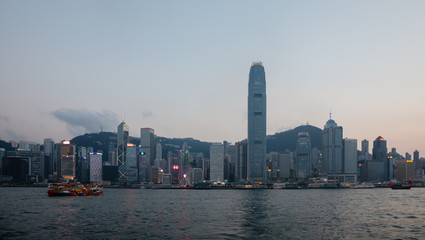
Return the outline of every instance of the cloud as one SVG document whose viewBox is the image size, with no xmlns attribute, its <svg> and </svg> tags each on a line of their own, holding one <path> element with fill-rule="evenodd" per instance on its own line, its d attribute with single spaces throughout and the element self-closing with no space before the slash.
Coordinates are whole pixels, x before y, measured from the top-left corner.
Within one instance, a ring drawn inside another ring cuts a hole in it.
<svg viewBox="0 0 425 240">
<path fill-rule="evenodd" d="M 153 117 L 152 111 L 146 110 L 148 111 L 143 111 L 142 114 L 143 119 L 144 119 L 148 118 Z"/>
<path fill-rule="evenodd" d="M 61 108 L 50 113 L 59 120 L 65 122 L 68 126 L 69 132 L 76 134 L 81 134 L 81 131 L 88 132 L 98 132 L 102 129 L 108 131 L 112 131 L 118 126 L 119 122 L 117 114 L 113 112 L 107 110 L 103 110 L 100 112 L 95 112 L 89 111 L 85 109 L 77 109 Z"/>
<path fill-rule="evenodd" d="M 14 140 L 16 141 L 25 140 L 27 139 L 25 135 L 21 134 L 19 134 L 13 131 L 8 129 L 7 131 L 6 129 L 6 132 L 8 139 Z"/>
<path fill-rule="evenodd" d="M 0 121 L 7 122 L 5 123 L 10 123 L 9 118 L 6 116 L 4 116 L 0 114 Z"/>
</svg>

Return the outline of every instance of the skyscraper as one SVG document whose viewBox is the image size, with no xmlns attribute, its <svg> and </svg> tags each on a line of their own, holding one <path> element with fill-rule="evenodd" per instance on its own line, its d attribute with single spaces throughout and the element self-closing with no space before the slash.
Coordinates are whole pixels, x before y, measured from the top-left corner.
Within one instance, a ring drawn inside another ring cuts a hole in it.
<svg viewBox="0 0 425 240">
<path fill-rule="evenodd" d="M 365 155 L 369 153 L 369 141 L 365 139 L 363 141 L 362 139 L 361 146 L 361 151 L 363 155 Z"/>
<path fill-rule="evenodd" d="M 2 161 L 5 156 L 6 156 L 6 152 L 4 148 L 0 148 L 0 174 L 2 174 Z"/>
<path fill-rule="evenodd" d="M 90 171 L 90 182 L 96 183 L 100 183 L 102 180 L 102 153 L 89 153 Z"/>
<path fill-rule="evenodd" d="M 251 66 L 249 75 L 248 98 L 248 154 L 247 179 L 253 182 L 265 182 L 266 147 L 266 88 L 265 73 L 263 65 L 261 62 L 254 62 Z"/>
<path fill-rule="evenodd" d="M 161 143 L 158 142 L 156 145 L 156 155 L 155 159 L 162 160 L 162 147 Z"/>
<path fill-rule="evenodd" d="M 417 150 L 416 149 L 413 153 L 413 159 L 415 162 L 419 160 L 420 159 L 419 156 L 419 151 Z"/>
<path fill-rule="evenodd" d="M 310 136 L 308 132 L 300 132 L 298 135 L 296 147 L 296 175 L 299 180 L 308 178 L 311 174 L 311 143 Z"/>
<path fill-rule="evenodd" d="M 357 182 L 357 140 L 355 139 L 351 139 L 345 138 L 343 141 L 344 157 L 343 155 L 344 162 L 344 166 L 345 182 L 350 182 L 352 183 Z"/>
<path fill-rule="evenodd" d="M 148 165 L 154 165 L 155 156 L 154 149 L 154 129 L 150 128 L 141 128 L 140 133 L 141 138 L 140 141 L 141 147 L 141 151 L 144 152 L 144 158 Z"/>
<path fill-rule="evenodd" d="M 145 179 L 140 180 L 138 161 L 138 149 L 137 145 L 129 143 L 128 142 L 127 146 L 126 165 L 125 163 L 126 169 L 127 179 L 127 183 L 136 183 L 140 181 L 144 181 Z"/>
<path fill-rule="evenodd" d="M 382 137 L 380 136 L 375 139 L 373 143 L 372 156 L 372 161 L 367 161 L 367 181 L 386 181 L 392 179 L 393 171 L 393 166 L 392 159 L 387 158 L 387 141 Z"/>
<path fill-rule="evenodd" d="M 287 181 L 290 177 L 291 168 L 292 162 L 292 152 L 280 152 L 279 155 L 279 179 L 283 181 Z"/>
<path fill-rule="evenodd" d="M 383 161 L 387 159 L 387 143 L 385 139 L 382 137 L 380 136 L 376 138 L 373 143 L 373 148 L 372 150 L 373 154 L 372 156 L 373 160 L 379 161 Z"/>
<path fill-rule="evenodd" d="M 63 142 L 59 143 L 57 147 L 58 151 L 59 167 L 59 171 L 60 177 L 66 180 L 72 180 L 74 179 L 76 175 L 75 146 L 70 143 L 70 141 L 61 141 Z"/>
<path fill-rule="evenodd" d="M 330 118 L 325 125 L 322 134 L 322 149 L 323 157 L 325 168 L 322 174 L 335 175 L 342 174 L 344 170 L 343 157 L 343 147 L 342 149 L 343 141 L 343 130 L 341 126 L 337 126 L 336 122 Z"/>
<path fill-rule="evenodd" d="M 224 180 L 224 145 L 220 143 L 213 143 L 210 147 L 210 180 L 213 181 L 220 181 Z"/>
<path fill-rule="evenodd" d="M 44 139 L 44 148 L 43 150 L 45 159 L 44 160 L 45 164 L 44 165 L 44 178 L 48 179 L 50 174 L 50 176 L 53 175 L 53 172 L 56 171 L 56 165 L 53 160 L 54 160 L 54 142 L 51 138 L 48 138 Z"/>
<path fill-rule="evenodd" d="M 235 171 L 235 181 L 245 181 L 247 177 L 247 143 L 245 142 L 238 142 L 234 145 L 236 145 L 236 150 Z"/>
<path fill-rule="evenodd" d="M 117 151 L 118 171 L 118 181 L 121 182 L 127 182 L 126 163 L 127 148 L 127 144 L 129 139 L 129 128 L 127 124 L 123 121 L 122 121 L 118 127 L 117 130 Z"/>
</svg>

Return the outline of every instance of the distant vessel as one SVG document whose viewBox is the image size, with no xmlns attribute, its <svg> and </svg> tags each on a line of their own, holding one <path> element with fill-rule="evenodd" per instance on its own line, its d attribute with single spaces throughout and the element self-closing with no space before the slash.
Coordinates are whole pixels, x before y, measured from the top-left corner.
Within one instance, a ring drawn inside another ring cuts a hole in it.
<svg viewBox="0 0 425 240">
<path fill-rule="evenodd" d="M 312 189 L 323 188 L 324 188 L 325 183 L 318 182 L 320 183 L 310 183 L 308 186 L 308 188 Z"/>
<path fill-rule="evenodd" d="M 402 182 L 396 183 L 390 182 L 390 187 L 394 190 L 400 190 L 398 189 L 409 190 L 411 188 L 412 184 L 412 183 L 410 180 L 408 183 L 404 183 Z"/>
<path fill-rule="evenodd" d="M 103 194 L 103 186 L 99 184 L 84 185 L 80 184 L 66 183 L 51 183 L 48 187 L 48 196 L 86 196 L 99 195 Z"/>
<path fill-rule="evenodd" d="M 372 184 L 364 183 L 360 184 L 359 184 L 352 186 L 352 189 L 369 189 L 374 188 L 376 187 Z"/>
</svg>

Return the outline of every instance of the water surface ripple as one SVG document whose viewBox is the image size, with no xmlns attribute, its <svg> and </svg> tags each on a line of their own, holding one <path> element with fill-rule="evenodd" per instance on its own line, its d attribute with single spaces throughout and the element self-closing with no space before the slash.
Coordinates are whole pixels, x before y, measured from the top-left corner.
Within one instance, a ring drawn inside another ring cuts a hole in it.
<svg viewBox="0 0 425 240">
<path fill-rule="evenodd" d="M 408 191 L 396 191 L 389 189 L 267 190 L 156 190 L 134 189 L 105 189 L 104 196 L 80 197 L 48 197 L 45 188 L 0 188 L 0 239 L 145 239 L 149 238 L 154 239 L 425 239 L 425 188 L 415 188 Z"/>
</svg>

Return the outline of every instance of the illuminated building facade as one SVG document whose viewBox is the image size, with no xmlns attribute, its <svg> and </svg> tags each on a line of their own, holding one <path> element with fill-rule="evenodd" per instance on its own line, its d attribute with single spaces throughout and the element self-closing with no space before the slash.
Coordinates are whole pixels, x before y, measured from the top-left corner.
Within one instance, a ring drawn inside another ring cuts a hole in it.
<svg viewBox="0 0 425 240">
<path fill-rule="evenodd" d="M 139 147 L 134 144 L 129 143 L 128 142 L 127 147 L 126 164 L 125 164 L 127 176 L 127 183 L 135 183 L 139 182 L 139 174 L 138 169 L 139 171 L 138 164 L 138 148 Z"/>
<path fill-rule="evenodd" d="M 95 183 L 100 183 L 102 180 L 102 153 L 89 153 L 90 169 L 90 182 Z"/>
<path fill-rule="evenodd" d="M 168 164 L 169 164 L 168 168 L 170 169 L 169 173 L 171 174 L 171 183 L 174 184 L 179 184 L 179 170 L 182 165 L 182 164 L 180 160 L 180 156 L 179 151 L 175 151 L 177 150 L 173 151 L 169 151 L 167 156 Z"/>
<path fill-rule="evenodd" d="M 70 141 L 62 141 L 61 143 L 57 144 L 58 157 L 59 161 L 59 168 L 60 178 L 64 179 L 65 180 L 72 180 L 75 178 L 76 174 L 76 170 L 75 151 L 75 146 L 70 143 Z"/>
<path fill-rule="evenodd" d="M 265 182 L 266 146 L 266 90 L 265 71 L 262 62 L 254 62 L 251 66 L 249 75 L 248 98 L 248 143 L 247 147 L 248 155 L 247 178 L 253 182 Z"/>
</svg>

